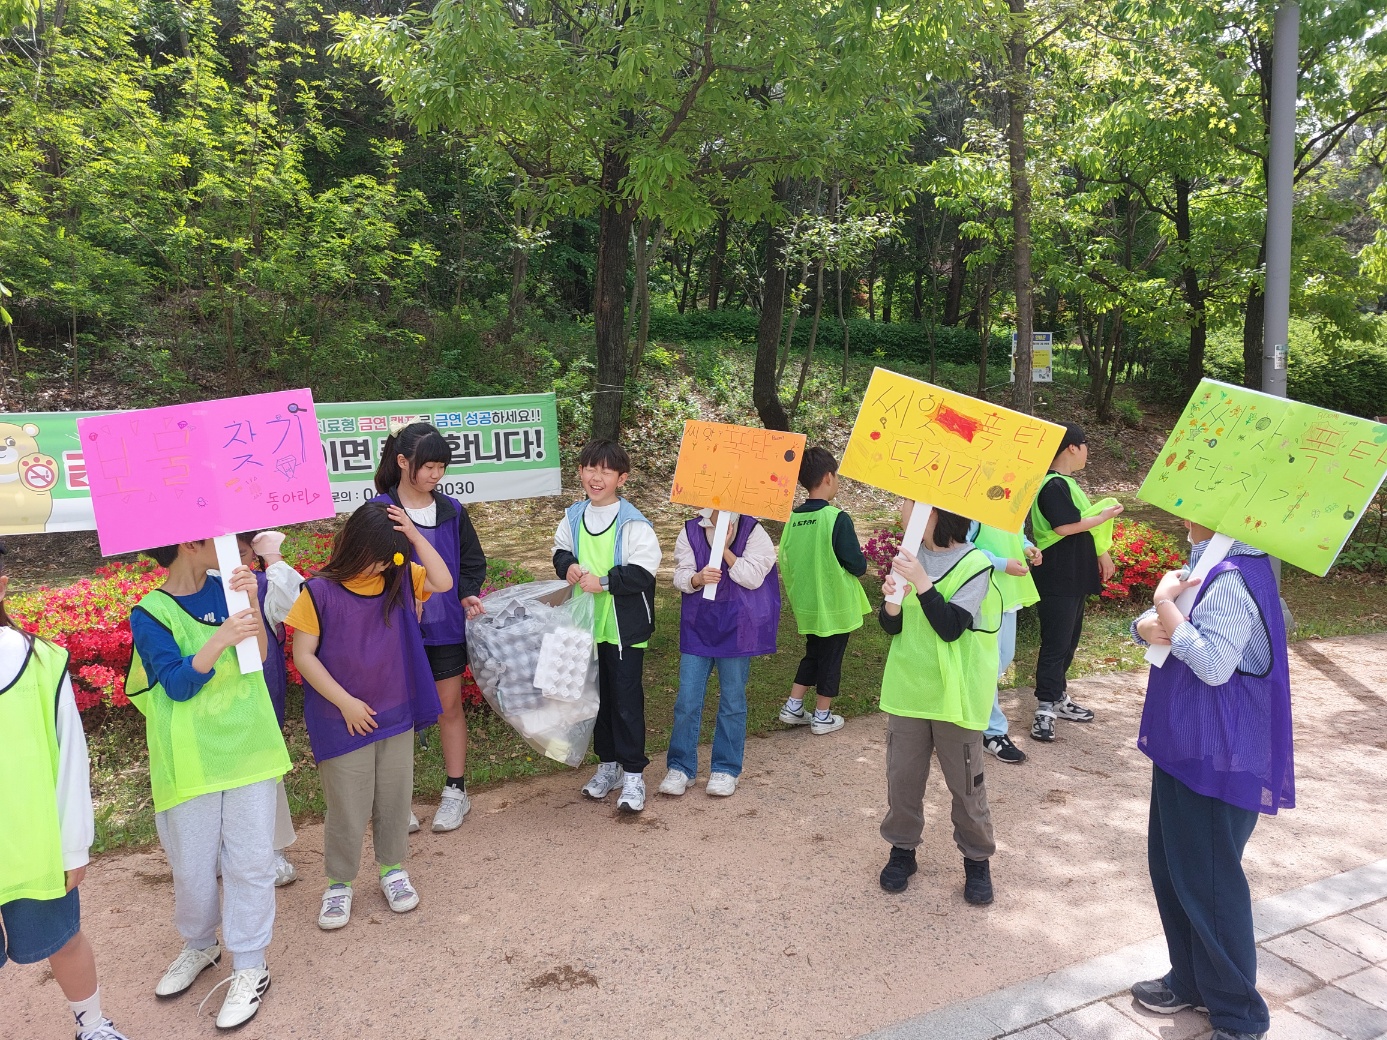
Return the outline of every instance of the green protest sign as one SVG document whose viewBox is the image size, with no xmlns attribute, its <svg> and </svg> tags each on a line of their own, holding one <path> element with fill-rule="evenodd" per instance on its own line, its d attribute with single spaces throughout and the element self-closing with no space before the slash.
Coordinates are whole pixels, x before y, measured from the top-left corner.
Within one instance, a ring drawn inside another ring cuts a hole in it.
<svg viewBox="0 0 1387 1040">
<path fill-rule="evenodd" d="M 391 429 L 421 420 L 437 426 L 454 452 L 439 490 L 465 502 L 537 497 L 560 494 L 561 480 L 557 417 L 554 394 L 375 402 L 319 403 L 315 408 L 336 511 L 345 514 L 376 494 L 372 479 L 380 460 L 380 448 Z M 0 535 L 96 529 L 86 470 L 76 425 L 77 419 L 106 412 L 56 412 L 0 415 Z"/>
<path fill-rule="evenodd" d="M 1313 573 L 1325 575 L 1387 474 L 1387 425 L 1207 379 L 1198 386 L 1138 493 L 1143 501 L 1248 544 Z"/>
</svg>

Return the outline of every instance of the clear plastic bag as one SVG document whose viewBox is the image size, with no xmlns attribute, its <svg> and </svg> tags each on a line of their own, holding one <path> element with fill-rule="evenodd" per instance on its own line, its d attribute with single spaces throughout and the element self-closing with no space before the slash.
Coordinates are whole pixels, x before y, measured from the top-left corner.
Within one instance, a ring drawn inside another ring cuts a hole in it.
<svg viewBox="0 0 1387 1040">
<path fill-rule="evenodd" d="M 585 757 L 598 710 L 597 668 L 592 633 L 594 618 L 593 595 L 584 593 L 572 598 L 565 581 L 544 581 L 509 587 L 485 597 L 486 613 L 468 623 L 467 644 L 473 675 L 488 703 L 537 751 L 575 768 Z"/>
</svg>

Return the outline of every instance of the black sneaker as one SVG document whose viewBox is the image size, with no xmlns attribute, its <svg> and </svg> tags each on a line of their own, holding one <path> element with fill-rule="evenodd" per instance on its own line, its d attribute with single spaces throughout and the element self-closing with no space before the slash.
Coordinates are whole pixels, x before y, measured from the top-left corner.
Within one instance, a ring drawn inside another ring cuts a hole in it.
<svg viewBox="0 0 1387 1040">
<path fill-rule="evenodd" d="M 985 735 L 983 743 L 985 751 L 1004 763 L 1013 764 L 1019 764 L 1025 761 L 1027 756 L 1018 748 L 1014 744 L 1005 733 L 998 735 Z"/>
<path fill-rule="evenodd" d="M 1060 700 L 1053 703 L 1052 707 L 1057 717 L 1063 719 L 1080 722 L 1091 722 L 1094 718 L 1094 712 L 1075 703 L 1066 694 Z"/>
<path fill-rule="evenodd" d="M 1198 1011 L 1207 1013 L 1206 1008 L 1196 1006 L 1178 997 L 1163 979 L 1156 979 L 1132 984 L 1130 991 L 1135 1000 L 1145 1008 L 1156 1013 L 1166 1015 L 1174 1014 L 1184 1009 L 1194 1007 Z"/>
<path fill-rule="evenodd" d="M 964 900 L 973 905 L 984 906 L 992 903 L 994 896 L 990 873 L 989 860 L 974 860 L 964 857 L 964 863 L 966 879 L 964 891 Z"/>
<path fill-rule="evenodd" d="M 917 872 L 917 867 L 915 850 L 892 846 L 888 862 L 880 873 L 880 886 L 887 892 L 899 892 L 906 889 L 909 877 Z"/>
<path fill-rule="evenodd" d="M 1044 742 L 1053 742 L 1055 738 L 1055 714 L 1052 705 L 1048 702 L 1042 702 L 1042 707 L 1036 712 L 1030 734 L 1033 739 Z"/>
<path fill-rule="evenodd" d="M 1214 1030 L 1210 1040 L 1266 1040 L 1268 1034 L 1264 1032 L 1260 1033 L 1248 1033 L 1219 1028 Z"/>
</svg>

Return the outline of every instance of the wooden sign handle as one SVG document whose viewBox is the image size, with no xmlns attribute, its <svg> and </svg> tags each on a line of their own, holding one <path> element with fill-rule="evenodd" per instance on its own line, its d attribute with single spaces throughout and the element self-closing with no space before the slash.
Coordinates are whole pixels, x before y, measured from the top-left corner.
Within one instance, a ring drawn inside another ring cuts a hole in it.
<svg viewBox="0 0 1387 1040">
<path fill-rule="evenodd" d="M 231 576 L 235 568 L 242 565 L 236 535 L 229 534 L 215 537 L 214 544 L 226 598 L 229 616 L 251 607 L 247 593 L 230 589 Z M 237 643 L 237 655 L 241 673 L 248 674 L 262 670 L 263 665 L 257 640 L 252 637 Z"/>
<path fill-rule="evenodd" d="M 719 509 L 710 548 L 709 565 L 714 566 L 721 566 L 722 557 L 727 545 L 727 537 L 729 526 L 729 512 Z M 704 585 L 703 596 L 707 601 L 715 599 L 719 585 Z"/>
<path fill-rule="evenodd" d="M 904 531 L 899 549 L 918 556 L 926 525 L 933 507 L 925 502 L 916 501 L 909 521 Z M 905 596 L 905 583 L 898 581 L 897 591 L 887 598 L 887 601 L 896 604 L 903 603 Z"/>
<path fill-rule="evenodd" d="M 1211 570 L 1225 559 L 1234 539 L 1230 536 L 1215 532 L 1199 561 L 1190 574 L 1191 578 L 1205 578 Z M 1175 599 L 1175 605 L 1184 616 L 1188 617 L 1200 590 L 1200 586 L 1195 586 L 1186 590 Z M 1168 645 L 1151 645 L 1145 655 L 1145 660 L 1154 667 L 1161 667 L 1169 657 L 1171 649 Z"/>
</svg>

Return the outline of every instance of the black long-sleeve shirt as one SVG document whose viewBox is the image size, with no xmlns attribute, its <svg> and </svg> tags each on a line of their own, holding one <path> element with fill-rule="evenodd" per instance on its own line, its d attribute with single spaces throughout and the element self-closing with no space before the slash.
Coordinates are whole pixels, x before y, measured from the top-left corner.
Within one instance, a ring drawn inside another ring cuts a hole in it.
<svg viewBox="0 0 1387 1040">
<path fill-rule="evenodd" d="M 853 576 L 860 577 L 867 572 L 868 564 L 862 549 L 852 520 L 846 511 L 840 511 L 836 518 L 832 535 L 832 543 L 835 555 L 840 565 Z M 794 509 L 794 513 L 804 513 L 817 511 L 830 504 L 827 500 L 810 498 Z"/>
</svg>

